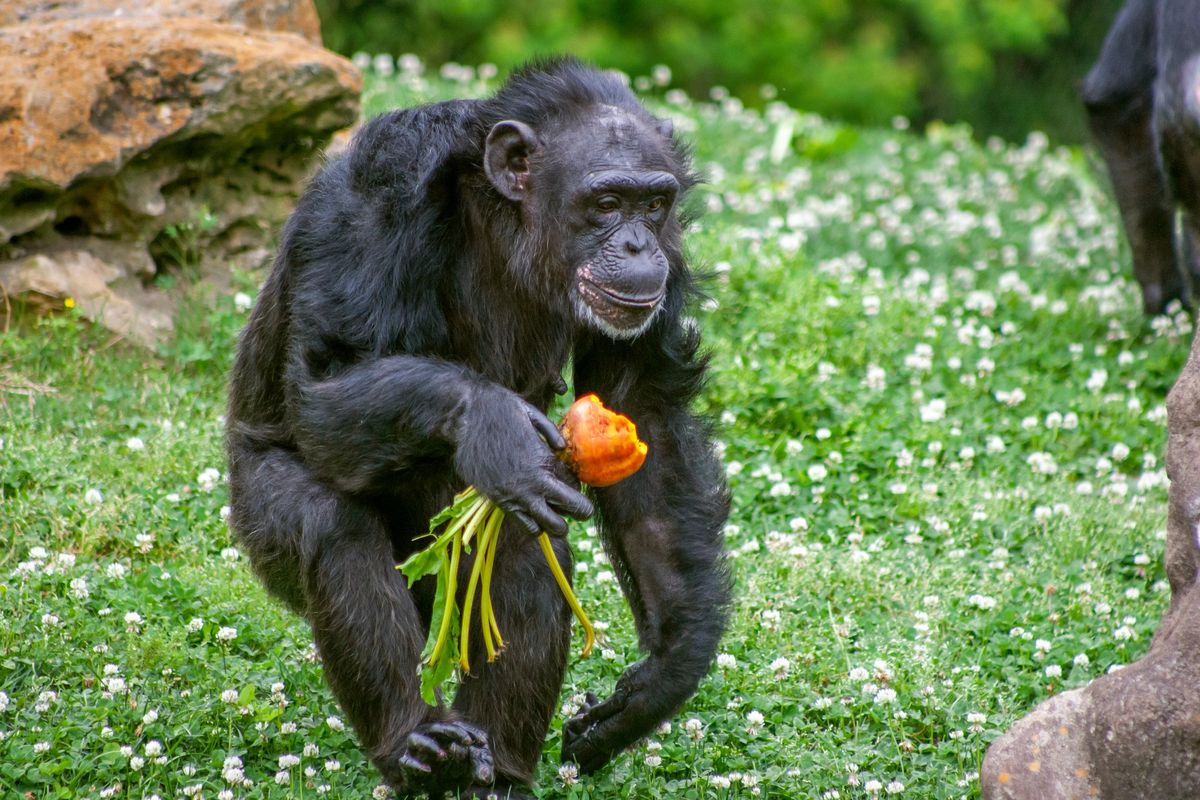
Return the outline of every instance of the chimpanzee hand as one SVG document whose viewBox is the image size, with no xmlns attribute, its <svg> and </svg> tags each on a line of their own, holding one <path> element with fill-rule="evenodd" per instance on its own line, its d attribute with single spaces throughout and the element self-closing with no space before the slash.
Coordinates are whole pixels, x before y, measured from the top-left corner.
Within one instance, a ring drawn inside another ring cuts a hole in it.
<svg viewBox="0 0 1200 800">
<path fill-rule="evenodd" d="M 398 759 L 399 776 L 395 788 L 407 795 L 427 794 L 431 798 L 470 784 L 491 784 L 495 777 L 492 754 L 488 747 L 487 734 L 475 726 L 459 721 L 423 723 L 412 730 L 405 741 L 405 750 Z"/>
<path fill-rule="evenodd" d="M 567 527 L 563 514 L 582 519 L 593 514 L 592 503 L 577 490 L 578 482 L 552 451 L 565 448 L 565 442 L 556 427 L 542 412 L 507 389 L 491 384 L 475 387 L 457 429 L 457 446 L 454 462 L 457 473 L 532 533 L 543 531 L 559 536 L 565 535 Z"/>
<path fill-rule="evenodd" d="M 674 710 L 657 702 L 650 686 L 653 682 L 647 674 L 655 671 L 643 662 L 632 667 L 619 679 L 611 697 L 601 703 L 591 691 L 587 693 L 585 702 L 575 714 L 564 723 L 561 756 L 564 762 L 575 762 L 582 773 L 592 773 L 604 766 L 620 751 L 650 732 L 652 728 Z"/>
</svg>

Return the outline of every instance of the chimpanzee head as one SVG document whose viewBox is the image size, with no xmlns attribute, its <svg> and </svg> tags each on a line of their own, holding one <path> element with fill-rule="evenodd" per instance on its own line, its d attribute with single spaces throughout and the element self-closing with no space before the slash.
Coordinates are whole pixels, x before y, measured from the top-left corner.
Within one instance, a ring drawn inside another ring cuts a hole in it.
<svg viewBox="0 0 1200 800">
<path fill-rule="evenodd" d="M 671 249 L 678 250 L 678 222 L 673 211 L 687 179 L 672 141 L 670 124 L 656 119 L 643 110 L 600 103 L 578 109 L 545 125 L 542 130 L 512 118 L 495 123 L 487 137 L 483 164 L 488 178 L 502 196 L 524 207 L 522 217 L 532 228 L 557 275 L 560 280 L 578 322 L 620 340 L 636 337 L 650 326 L 666 295 Z"/>
</svg>

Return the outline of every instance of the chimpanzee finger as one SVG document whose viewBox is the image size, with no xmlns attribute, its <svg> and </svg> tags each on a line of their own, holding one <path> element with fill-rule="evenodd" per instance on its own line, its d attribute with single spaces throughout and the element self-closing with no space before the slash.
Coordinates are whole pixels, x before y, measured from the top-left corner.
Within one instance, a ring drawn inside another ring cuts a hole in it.
<svg viewBox="0 0 1200 800">
<path fill-rule="evenodd" d="M 566 535 L 568 527 L 565 519 L 557 513 L 541 498 L 532 499 L 527 507 L 527 511 L 537 524 L 539 531 L 543 531 L 552 536 L 562 537 Z"/>
<path fill-rule="evenodd" d="M 424 773 L 429 773 L 433 770 L 431 766 L 421 761 L 410 753 L 405 753 L 399 757 L 399 763 L 402 768 L 409 771 Z"/>
<path fill-rule="evenodd" d="M 467 745 L 483 746 L 487 744 L 487 735 L 484 730 L 472 724 L 461 721 L 451 722 L 434 722 L 423 727 L 426 732 L 444 742 L 455 741 Z"/>
<path fill-rule="evenodd" d="M 492 754 L 489 749 L 482 747 L 472 747 L 469 754 L 473 778 L 475 782 L 483 784 L 491 784 L 495 778 Z"/>
<path fill-rule="evenodd" d="M 594 512 L 593 504 L 588 498 L 576 490 L 554 479 L 547 479 L 544 490 L 547 502 L 555 509 L 577 519 L 583 520 L 589 518 Z"/>
<path fill-rule="evenodd" d="M 441 743 L 431 737 L 419 732 L 411 732 L 406 742 L 409 753 L 426 761 L 445 759 L 447 754 Z"/>
<path fill-rule="evenodd" d="M 556 425 L 540 411 L 527 403 L 527 412 L 531 423 L 535 429 L 543 438 L 552 450 L 559 451 L 566 447 L 566 442 Z"/>
<path fill-rule="evenodd" d="M 515 520 L 519 526 L 523 528 L 528 534 L 536 535 L 540 533 L 541 529 L 538 524 L 530 517 L 526 514 L 520 511 L 510 509 L 506 509 L 507 515 Z"/>
</svg>

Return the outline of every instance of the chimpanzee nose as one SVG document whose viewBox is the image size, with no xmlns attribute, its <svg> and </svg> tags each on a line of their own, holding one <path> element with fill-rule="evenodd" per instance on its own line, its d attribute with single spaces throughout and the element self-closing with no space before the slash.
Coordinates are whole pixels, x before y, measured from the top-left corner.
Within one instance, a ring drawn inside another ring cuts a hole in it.
<svg viewBox="0 0 1200 800">
<path fill-rule="evenodd" d="M 649 246 L 651 238 L 647 231 L 637 227 L 627 230 L 624 245 L 627 253 L 632 256 L 637 255 L 645 251 Z"/>
</svg>

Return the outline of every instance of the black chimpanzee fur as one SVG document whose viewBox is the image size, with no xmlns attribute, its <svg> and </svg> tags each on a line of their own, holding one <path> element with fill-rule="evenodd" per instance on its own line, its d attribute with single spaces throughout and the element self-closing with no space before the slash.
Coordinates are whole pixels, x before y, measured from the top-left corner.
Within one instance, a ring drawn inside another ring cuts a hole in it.
<svg viewBox="0 0 1200 800">
<path fill-rule="evenodd" d="M 1133 255 L 1135 277 L 1141 286 L 1145 313 L 1159 313 L 1172 299 L 1191 304 L 1191 294 L 1200 291 L 1200 0 L 1127 0 L 1109 31 L 1097 61 L 1084 82 L 1083 95 L 1093 133 L 1107 162 Z M 1176 237 L 1176 208 L 1183 208 L 1180 236 Z"/>
<path fill-rule="evenodd" d="M 729 499 L 705 427 L 689 410 L 706 369 L 695 329 L 680 316 L 693 287 L 682 251 L 677 201 L 694 182 L 687 156 L 673 140 L 670 125 L 651 116 L 619 80 L 567 59 L 525 67 L 491 99 L 439 103 L 385 114 L 365 124 L 348 149 L 315 177 L 284 230 L 278 256 L 241 340 L 232 378 L 227 430 L 234 531 L 267 588 L 309 619 L 329 684 L 384 779 L 408 794 L 501 790 L 530 782 L 558 699 L 568 651 L 570 614 L 531 532 L 554 533 L 558 557 L 571 573 L 563 515 L 585 518 L 593 509 L 553 453 L 562 439 L 544 414 L 571 360 L 576 393 L 593 392 L 635 422 L 650 451 L 642 470 L 616 486 L 590 491 L 606 548 L 635 617 L 646 658 L 628 669 L 604 703 L 593 699 L 564 725 L 562 757 L 593 771 L 679 709 L 705 675 L 726 623 L 729 588 L 721 537 Z M 476 674 L 464 677 L 451 708 L 429 708 L 418 694 L 418 663 L 432 610 L 431 578 L 410 590 L 394 565 L 416 549 L 432 515 L 470 483 L 509 511 L 494 574 L 495 612 L 508 647 L 492 665 L 473 652 Z"/>
</svg>

